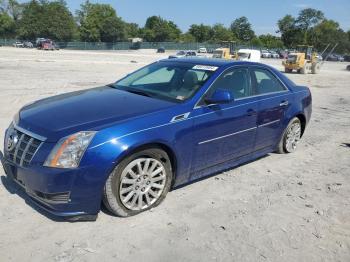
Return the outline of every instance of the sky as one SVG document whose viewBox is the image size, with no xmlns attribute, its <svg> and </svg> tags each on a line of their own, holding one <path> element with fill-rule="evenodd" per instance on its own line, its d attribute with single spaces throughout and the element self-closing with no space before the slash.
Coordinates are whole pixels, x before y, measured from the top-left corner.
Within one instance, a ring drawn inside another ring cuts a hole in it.
<svg viewBox="0 0 350 262">
<path fill-rule="evenodd" d="M 148 17 L 154 15 L 159 15 L 164 18 L 173 21 L 179 26 L 182 31 L 186 32 L 191 24 L 198 24 L 202 23 L 212 25 L 216 23 L 221 23 L 228 27 L 234 19 L 246 15 L 252 26 L 257 35 L 268 33 L 275 34 L 277 30 L 277 21 L 285 15 L 288 14 L 295 16 L 304 8 L 314 8 L 323 11 L 328 19 L 336 20 L 345 31 L 350 30 L 350 0 L 295 0 L 291 1 L 285 0 L 245 0 L 241 1 L 229 0 L 151 0 L 108 0 L 98 1 L 90 0 L 91 2 L 111 4 L 117 10 L 117 15 L 127 22 L 133 22 L 143 26 Z M 73 13 L 79 8 L 83 0 L 65 0 Z"/>
</svg>

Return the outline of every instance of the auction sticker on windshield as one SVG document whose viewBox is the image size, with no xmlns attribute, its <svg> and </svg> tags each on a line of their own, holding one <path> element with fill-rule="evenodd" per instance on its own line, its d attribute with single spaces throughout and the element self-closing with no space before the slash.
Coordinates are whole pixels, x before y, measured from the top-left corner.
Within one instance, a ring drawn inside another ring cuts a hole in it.
<svg viewBox="0 0 350 262">
<path fill-rule="evenodd" d="M 211 71 L 215 71 L 219 68 L 214 66 L 200 65 L 195 65 L 192 69 L 202 70 Z"/>
</svg>

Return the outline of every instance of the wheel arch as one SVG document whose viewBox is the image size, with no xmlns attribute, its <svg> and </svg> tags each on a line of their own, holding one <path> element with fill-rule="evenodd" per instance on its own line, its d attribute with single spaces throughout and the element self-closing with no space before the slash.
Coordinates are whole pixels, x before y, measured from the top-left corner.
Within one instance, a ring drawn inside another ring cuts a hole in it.
<svg viewBox="0 0 350 262">
<path fill-rule="evenodd" d="M 168 156 L 169 157 L 172 170 L 173 174 L 173 178 L 172 185 L 174 184 L 176 177 L 177 171 L 178 159 L 174 151 L 170 146 L 165 143 L 159 142 L 151 142 L 147 143 L 141 144 L 130 148 L 123 152 L 114 163 L 113 169 L 122 161 L 126 158 L 137 152 L 148 149 L 157 148 L 163 150 Z"/>
</svg>

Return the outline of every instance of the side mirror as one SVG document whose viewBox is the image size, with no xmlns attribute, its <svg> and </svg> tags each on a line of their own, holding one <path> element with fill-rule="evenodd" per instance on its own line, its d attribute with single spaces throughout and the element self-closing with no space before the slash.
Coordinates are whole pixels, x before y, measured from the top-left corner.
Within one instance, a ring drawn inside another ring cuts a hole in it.
<svg viewBox="0 0 350 262">
<path fill-rule="evenodd" d="M 235 100 L 234 99 L 230 92 L 226 90 L 222 89 L 217 89 L 211 96 L 211 97 L 206 98 L 205 101 L 208 104 L 226 104 L 231 102 Z"/>
</svg>

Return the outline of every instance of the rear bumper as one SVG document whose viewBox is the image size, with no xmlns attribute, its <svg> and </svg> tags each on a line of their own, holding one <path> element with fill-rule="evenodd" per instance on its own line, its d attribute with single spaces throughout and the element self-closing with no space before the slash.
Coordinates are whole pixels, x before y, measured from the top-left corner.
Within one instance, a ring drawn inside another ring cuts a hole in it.
<svg viewBox="0 0 350 262">
<path fill-rule="evenodd" d="M 80 220 L 79 218 L 85 220 L 84 216 L 90 220 L 97 217 L 99 211 L 102 198 L 102 193 L 104 182 L 104 176 L 100 174 L 93 166 L 75 169 L 59 169 L 40 166 L 33 166 L 26 168 L 18 166 L 6 159 L 0 150 L 0 159 L 7 177 L 17 183 L 26 193 L 31 199 L 33 203 L 52 215 L 60 217 L 69 218 L 72 220 Z"/>
</svg>

